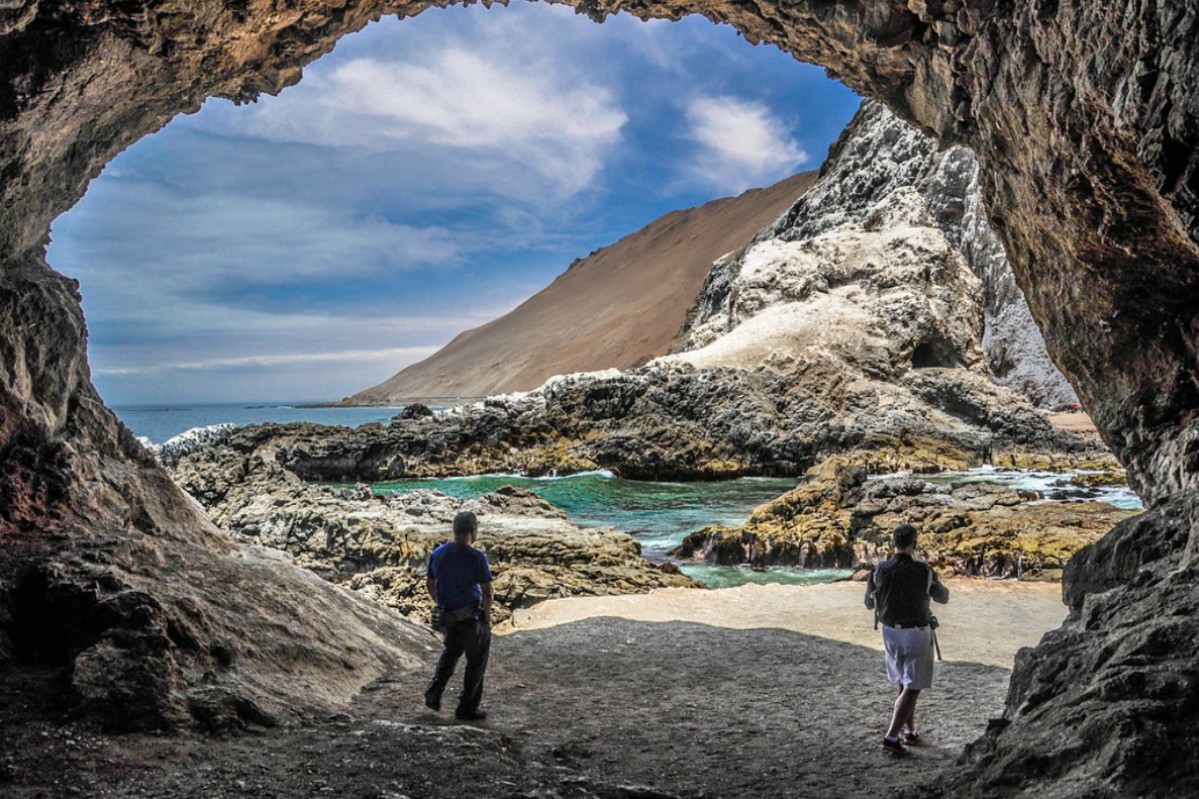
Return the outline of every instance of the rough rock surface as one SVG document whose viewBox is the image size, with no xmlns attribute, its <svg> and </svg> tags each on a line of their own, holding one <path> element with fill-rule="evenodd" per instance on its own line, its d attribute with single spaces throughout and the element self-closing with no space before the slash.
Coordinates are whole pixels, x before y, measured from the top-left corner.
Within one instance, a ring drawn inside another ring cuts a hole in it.
<svg viewBox="0 0 1199 799">
<path fill-rule="evenodd" d="M 1166 503 L 1121 523 L 1106 537 L 1083 550 L 1067 567 L 1063 594 L 1072 612 L 1064 626 L 1045 635 L 1039 646 L 1019 651 L 1003 717 L 991 721 L 986 735 L 968 748 L 962 766 L 943 775 L 939 783 L 904 796 L 1003 797 L 1011 796 L 1120 798 L 1129 796 L 1182 797 L 1199 795 L 1199 774 L 1194 767 L 1193 746 L 1199 735 L 1199 674 L 1194 653 L 1199 637 L 1199 568 L 1186 550 L 1199 509 L 1192 495 Z"/>
<path fill-rule="evenodd" d="M 790 362 L 787 373 L 721 367 L 699 370 L 687 364 L 653 366 L 631 371 L 577 375 L 554 379 L 537 392 L 499 397 L 414 419 L 396 418 L 388 425 L 365 425 L 355 429 L 307 424 L 265 425 L 240 428 L 222 442 L 196 451 L 168 464 L 236 463 L 253 452 L 309 481 L 368 482 L 413 477 L 515 472 L 536 475 L 607 469 L 631 479 L 706 479 L 752 475 L 797 475 L 827 455 L 857 449 L 905 452 L 924 465 L 961 468 L 986 462 L 1091 452 L 1093 441 L 1053 427 L 1046 418 L 1010 390 L 994 385 L 981 371 L 935 367 L 908 371 L 894 382 L 848 379 L 842 362 L 813 357 Z M 198 497 L 210 507 L 238 477 L 236 471 L 222 467 Z"/>
<path fill-rule="evenodd" d="M 713 268 L 674 350 L 680 353 L 710 347 L 719 336 L 727 339 L 715 352 L 680 356 L 694 363 L 731 359 L 736 338 L 742 340 L 742 359 L 777 348 L 830 347 L 843 356 L 856 349 L 858 357 L 881 344 L 914 353 L 913 365 L 972 366 L 979 361 L 970 337 L 980 337 L 988 371 L 997 382 L 1023 393 L 1038 405 L 1059 406 L 1074 402 L 1074 392 L 1051 362 L 1000 243 L 986 221 L 978 185 L 978 165 L 972 153 L 961 146 L 938 151 L 935 143 L 876 103 L 866 102 L 835 144 L 814 187 L 748 247 L 721 260 Z M 980 285 L 959 274 L 958 253 Z M 985 308 L 983 324 L 973 317 L 975 303 Z M 902 359 L 890 355 L 891 370 Z M 904 272 L 923 271 L 922 280 Z"/>
<path fill-rule="evenodd" d="M 43 674 L 63 702 L 117 729 L 169 728 L 193 723 L 212 729 L 316 718 L 345 707 L 361 687 L 387 673 L 409 673 L 420 667 L 420 654 L 431 644 L 428 630 L 291 565 L 283 552 L 226 543 L 219 550 L 157 536 L 98 530 L 88 537 L 56 541 L 53 559 L 43 556 L 42 565 L 17 571 L 10 559 L 0 584 L 8 602 L 0 616 L 0 668 L 11 674 L 30 671 Z"/>
<path fill-rule="evenodd" d="M 675 570 L 665 570 L 641 558 L 640 546 L 630 535 L 607 528 L 583 530 L 568 520 L 562 511 L 530 491 L 507 485 L 476 500 L 462 501 L 431 491 L 400 492 L 376 496 L 367 485 L 345 490 L 310 485 L 257 452 L 243 457 L 222 449 L 205 460 L 184 459 L 174 473 L 179 484 L 206 505 L 214 521 L 240 541 L 274 548 L 293 555 L 296 563 L 334 582 L 343 583 L 378 602 L 425 622 L 433 605 L 424 586 L 424 568 L 431 550 L 448 539 L 454 515 L 461 510 L 473 510 L 480 518 L 479 547 L 489 554 L 495 578 L 496 621 L 506 620 L 514 609 L 548 599 L 569 596 L 632 593 L 660 587 L 698 585 Z"/>
<path fill-rule="evenodd" d="M 718 366 L 749 368 L 768 366 L 779 372 L 789 371 L 789 358 L 823 358 L 874 381 L 892 381 L 908 371 L 929 368 L 972 368 L 982 375 L 980 342 L 982 334 L 981 286 L 935 224 L 923 199 L 910 187 L 900 187 L 866 209 L 858 222 L 849 222 L 813 236 L 789 241 L 777 237 L 758 240 L 740 256 L 725 259 L 714 271 L 679 352 L 656 361 L 660 363 L 686 362 L 703 369 Z M 727 263 L 733 274 L 722 274 Z"/>
<path fill-rule="evenodd" d="M 978 156 L 981 193 L 1054 361 L 1068 377 L 1141 495 L 1154 505 L 1149 536 L 1186 535 L 1194 539 L 1168 569 L 1137 571 L 1136 583 L 1098 596 L 1105 612 L 1086 616 L 1086 630 L 1067 628 L 1019 665 L 1014 685 L 1036 674 L 1038 689 L 1015 704 L 993 760 L 980 759 L 958 790 L 991 795 L 1083 796 L 1163 794 L 1195 786 L 1178 769 L 1190 756 L 1159 760 L 1195 737 L 1194 691 L 1194 553 L 1199 537 L 1193 494 L 1199 487 L 1199 350 L 1196 346 L 1199 280 L 1199 9 L 1185 0 L 1112 4 L 1078 0 L 851 2 L 736 3 L 713 0 L 667 2 L 577 2 L 597 20 L 619 8 L 642 17 L 674 18 L 698 12 L 827 69 L 947 143 L 968 144 Z M 203 585 L 208 556 L 221 557 L 228 546 L 115 422 L 89 383 L 82 316 L 75 285 L 48 269 L 43 252 L 51 221 L 81 196 L 88 182 L 123 148 L 213 95 L 245 100 L 298 81 L 302 66 L 332 48 L 337 39 L 387 12 L 408 16 L 427 9 L 426 2 L 329 2 L 131 5 L 14 0 L 0 12 L 0 350 L 0 514 L 6 613 L 12 613 L 14 575 L 49 569 L 83 541 L 99 541 L 111 554 L 140 535 L 195 548 L 198 567 L 186 569 L 189 586 Z M 221 601 L 242 606 L 237 626 L 221 622 L 212 633 L 248 643 L 270 613 L 248 571 L 228 560 L 235 579 Z M 1101 734 L 1076 713 L 1083 706 L 1107 714 Z M 320 651 L 319 635 L 293 636 L 293 651 Z M 1126 703 L 1119 686 L 1140 685 L 1150 704 Z M 297 588 L 295 611 L 329 587 Z M 267 689 L 281 702 L 296 698 L 285 680 Z M 136 552 L 131 571 L 153 564 L 151 552 Z M 1099 564 L 1083 559 L 1080 576 L 1105 573 Z M 1062 742 L 1074 742 L 1050 760 L 1042 752 Z"/>
<path fill-rule="evenodd" d="M 834 457 L 813 468 L 799 487 L 755 510 L 745 524 L 736 527 L 712 526 L 689 536 L 674 554 L 719 563 L 787 564 L 818 568 L 849 568 L 875 564 L 889 556 L 891 531 L 900 523 L 913 523 L 921 530 L 920 547 L 925 558 L 947 573 L 996 577 L 1059 577 L 1068 560 L 1085 546 L 1092 544 L 1119 522 L 1135 514 L 1102 502 L 1086 501 L 1087 489 L 1081 486 L 1065 493 L 1074 501 L 1044 501 L 1044 495 L 984 481 L 953 486 L 930 482 L 917 476 L 868 479 L 868 473 L 878 465 L 866 457 Z"/>
</svg>

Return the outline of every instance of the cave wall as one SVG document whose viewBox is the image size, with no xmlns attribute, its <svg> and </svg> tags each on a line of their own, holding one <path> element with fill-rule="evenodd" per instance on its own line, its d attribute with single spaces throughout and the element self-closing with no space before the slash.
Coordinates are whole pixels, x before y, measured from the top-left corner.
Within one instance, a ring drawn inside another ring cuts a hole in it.
<svg viewBox="0 0 1199 799">
<path fill-rule="evenodd" d="M 1077 785 L 1038 796 L 1116 796 L 1089 788 L 1097 780 L 1132 780 L 1149 769 L 1095 764 L 1085 739 L 1061 752 L 1056 771 L 1038 767 L 1037 742 L 1071 736 L 1068 673 L 1038 670 L 1038 662 L 1088 663 L 1101 707 L 1120 699 L 1101 688 L 1114 672 L 1102 653 L 1147 623 L 1193 605 L 1194 504 L 1180 499 L 1199 488 L 1199 82 L 1199 8 L 1188 0 L 1129 0 L 1120 4 L 1077 0 L 664 0 L 578 0 L 572 5 L 598 20 L 619 9 L 650 19 L 700 14 L 815 63 L 946 143 L 967 145 L 977 153 L 983 198 L 1054 361 L 1068 377 L 1143 496 L 1173 518 L 1169 567 L 1136 571 L 1133 587 L 1102 590 L 1104 613 L 1089 613 L 1075 589 L 1097 583 L 1086 561 L 1068 577 L 1075 625 L 1019 663 L 1008 711 L 1015 737 L 998 726 L 979 762 L 994 764 L 996 777 L 975 769 L 957 785 L 982 795 L 1011 795 L 1004 774 L 1050 781 L 1071 763 L 1081 763 Z M 40 541 L 156 538 L 206 553 L 191 564 L 218 560 L 229 545 L 145 457 L 100 402 L 88 379 L 84 324 L 75 285 L 52 272 L 43 257 L 51 221 L 80 198 L 89 182 L 117 152 L 213 95 L 243 101 L 298 81 L 302 67 L 381 14 L 415 15 L 430 4 L 347 0 L 164 0 L 142 4 L 14 0 L 0 4 L 0 306 L 0 476 L 1 596 L 21 563 L 37 563 Z M 164 580 L 195 580 L 224 569 L 233 598 L 251 600 L 244 567 L 222 561 L 180 578 L 152 546 L 122 553 L 125 582 L 152 594 Z M 224 652 L 248 634 L 215 604 L 188 645 L 192 653 L 162 694 L 176 694 Z M 293 586 L 272 608 L 316 606 L 336 625 L 358 625 L 363 641 L 392 622 L 362 619 L 358 605 L 334 611 L 327 590 L 282 573 L 257 587 Z M 81 654 L 82 696 L 119 698 L 111 674 L 135 668 L 138 651 L 113 651 L 115 638 Z M 155 595 L 162 615 L 203 600 L 176 587 Z M 1152 647 L 1118 666 L 1144 676 L 1167 658 Z M 192 697 L 202 709 L 239 704 L 244 680 L 223 683 L 230 699 L 205 703 L 211 691 Z M 1199 686 L 1174 680 L 1162 694 L 1193 708 Z M 1106 731 L 1116 741 L 1150 741 L 1133 721 Z M 1193 662 L 1198 643 L 1184 631 L 1170 643 Z M 385 667 L 378 656 L 362 655 L 363 680 Z M 290 651 L 302 653 L 310 640 L 298 629 Z M 259 706 L 283 689 L 255 688 Z M 1175 720 L 1186 742 L 1195 738 L 1189 722 Z M 254 603 L 239 608 L 242 619 L 258 618 Z M 1149 538 L 1161 524 L 1149 517 Z M 153 713 L 168 719 L 180 708 Z M 0 631 L 0 657 L 9 648 Z"/>
</svg>

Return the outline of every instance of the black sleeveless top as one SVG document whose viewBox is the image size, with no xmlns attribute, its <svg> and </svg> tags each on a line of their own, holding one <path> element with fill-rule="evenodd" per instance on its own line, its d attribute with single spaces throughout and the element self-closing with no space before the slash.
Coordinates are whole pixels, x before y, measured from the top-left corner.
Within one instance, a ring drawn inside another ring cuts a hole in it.
<svg viewBox="0 0 1199 799">
<path fill-rule="evenodd" d="M 929 625 L 930 617 L 930 597 L 940 603 L 948 602 L 948 591 L 941 583 L 935 572 L 928 564 L 915 560 L 908 554 L 897 554 L 891 559 L 879 564 L 869 576 L 866 601 L 867 607 L 877 607 L 879 618 L 883 624 L 889 626 L 916 627 Z"/>
</svg>

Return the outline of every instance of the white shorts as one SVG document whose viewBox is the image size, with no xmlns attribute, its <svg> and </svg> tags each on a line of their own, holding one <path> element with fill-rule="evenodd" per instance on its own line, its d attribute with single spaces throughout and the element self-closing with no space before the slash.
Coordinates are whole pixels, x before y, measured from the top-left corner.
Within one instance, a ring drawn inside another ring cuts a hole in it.
<svg viewBox="0 0 1199 799">
<path fill-rule="evenodd" d="M 883 639 L 886 656 L 886 666 L 889 681 L 905 688 L 920 690 L 931 688 L 933 680 L 934 661 L 931 632 L 928 628 L 898 629 L 883 625 Z"/>
</svg>

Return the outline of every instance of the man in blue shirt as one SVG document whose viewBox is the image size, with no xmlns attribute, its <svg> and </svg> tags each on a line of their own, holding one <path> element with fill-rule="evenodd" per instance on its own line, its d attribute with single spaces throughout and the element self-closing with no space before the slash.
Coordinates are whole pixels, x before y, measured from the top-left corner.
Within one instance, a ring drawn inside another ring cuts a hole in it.
<svg viewBox="0 0 1199 799">
<path fill-rule="evenodd" d="M 427 590 L 437 606 L 443 610 L 446 625 L 444 647 L 425 695 L 425 705 L 436 711 L 440 711 L 442 695 L 460 657 L 465 653 L 466 663 L 463 689 L 455 715 L 459 720 L 483 720 L 488 714 L 479 708 L 491 639 L 490 623 L 493 600 L 492 577 L 486 555 L 473 546 L 477 535 L 478 523 L 475 513 L 461 512 L 453 520 L 454 541 L 439 545 L 430 556 L 427 569 Z"/>
</svg>

